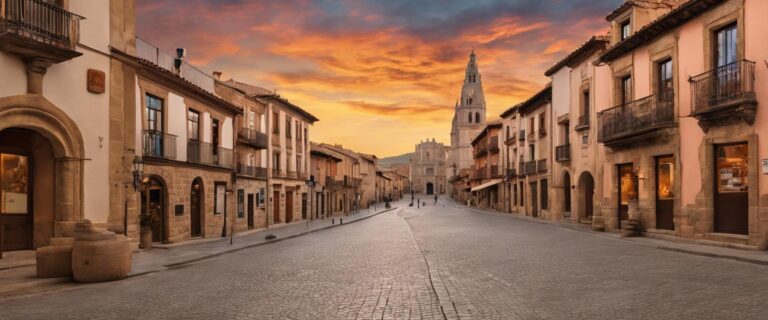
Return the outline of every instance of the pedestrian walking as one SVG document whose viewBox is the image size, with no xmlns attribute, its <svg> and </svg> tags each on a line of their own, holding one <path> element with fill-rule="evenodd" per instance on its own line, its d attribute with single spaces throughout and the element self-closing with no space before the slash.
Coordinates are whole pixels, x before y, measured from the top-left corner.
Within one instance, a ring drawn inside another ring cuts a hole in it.
<svg viewBox="0 0 768 320">
<path fill-rule="evenodd" d="M 417 198 L 417 209 L 420 208 L 420 204 L 421 204 L 420 198 Z"/>
<path fill-rule="evenodd" d="M 438 196 L 436 193 L 434 196 L 434 204 L 436 205 L 438 201 Z"/>
</svg>

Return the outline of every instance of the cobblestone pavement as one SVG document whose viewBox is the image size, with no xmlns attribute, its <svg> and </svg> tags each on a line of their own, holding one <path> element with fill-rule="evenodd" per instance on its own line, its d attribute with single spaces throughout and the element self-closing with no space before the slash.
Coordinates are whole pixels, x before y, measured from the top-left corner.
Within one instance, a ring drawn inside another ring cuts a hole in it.
<svg viewBox="0 0 768 320">
<path fill-rule="evenodd" d="M 506 217 L 472 213 L 462 208 L 438 205 L 419 209 L 405 208 L 352 224 L 229 254 L 166 271 L 115 282 L 80 286 L 71 290 L 0 300 L 0 319 L 447 319 L 765 319 L 768 314 L 768 267 L 733 261 L 660 250 L 611 237 Z"/>
</svg>

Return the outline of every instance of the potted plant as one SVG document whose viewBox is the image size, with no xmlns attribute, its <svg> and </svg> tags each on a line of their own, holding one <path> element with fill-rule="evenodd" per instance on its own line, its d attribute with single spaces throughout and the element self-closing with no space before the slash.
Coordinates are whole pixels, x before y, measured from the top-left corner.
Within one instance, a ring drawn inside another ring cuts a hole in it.
<svg viewBox="0 0 768 320">
<path fill-rule="evenodd" d="M 142 249 L 146 249 L 151 248 L 153 237 L 153 227 L 157 224 L 158 220 L 158 215 L 150 210 L 149 212 L 144 212 L 140 213 L 139 217 L 140 227 L 140 240 L 139 247 Z"/>
</svg>

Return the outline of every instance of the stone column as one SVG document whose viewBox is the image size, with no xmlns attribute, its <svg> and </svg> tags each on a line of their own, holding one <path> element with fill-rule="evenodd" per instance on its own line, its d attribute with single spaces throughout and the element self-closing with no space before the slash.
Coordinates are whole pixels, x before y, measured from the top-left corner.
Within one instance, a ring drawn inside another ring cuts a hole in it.
<svg viewBox="0 0 768 320">
<path fill-rule="evenodd" d="M 74 224 L 76 216 L 76 204 L 78 201 L 77 197 L 79 170 L 80 160 L 72 158 L 57 158 L 55 161 L 55 192 L 54 196 L 55 200 L 55 237 L 70 237 L 74 236 Z"/>
</svg>

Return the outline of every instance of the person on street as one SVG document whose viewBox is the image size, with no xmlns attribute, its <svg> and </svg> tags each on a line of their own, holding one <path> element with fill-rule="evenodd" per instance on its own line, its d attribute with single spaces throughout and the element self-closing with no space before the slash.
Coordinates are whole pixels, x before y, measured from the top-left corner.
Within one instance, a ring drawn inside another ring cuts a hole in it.
<svg viewBox="0 0 768 320">
<path fill-rule="evenodd" d="M 436 205 L 438 200 L 438 196 L 436 193 L 434 196 L 434 204 Z"/>
</svg>

